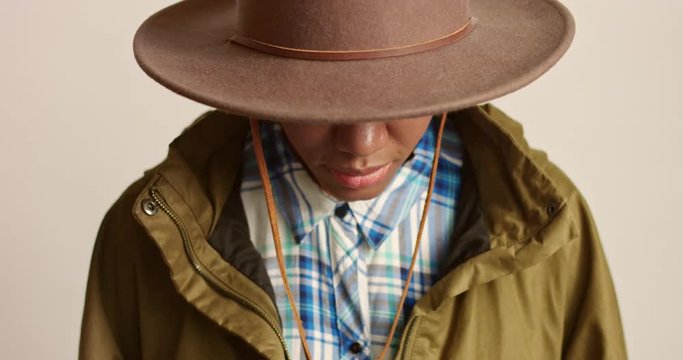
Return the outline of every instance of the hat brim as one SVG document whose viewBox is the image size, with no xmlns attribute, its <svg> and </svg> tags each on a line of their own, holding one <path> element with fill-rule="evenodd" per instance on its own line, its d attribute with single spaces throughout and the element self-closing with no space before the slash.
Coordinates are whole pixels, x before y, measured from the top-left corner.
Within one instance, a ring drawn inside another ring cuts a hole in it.
<svg viewBox="0 0 683 360">
<path fill-rule="evenodd" d="M 235 1 L 186 0 L 163 9 L 146 20 L 137 31 L 134 42 L 134 53 L 139 64 L 148 75 L 174 92 L 204 104 L 235 114 L 269 120 L 321 122 L 352 122 L 409 118 L 463 109 L 501 96 L 527 85 L 552 67 L 566 51 L 574 35 L 574 20 L 568 10 L 555 0 L 470 0 L 470 12 L 477 22 L 472 32 L 455 43 L 418 53 L 377 59 L 335 61 L 299 59 L 270 55 L 228 41 L 236 29 Z"/>
</svg>

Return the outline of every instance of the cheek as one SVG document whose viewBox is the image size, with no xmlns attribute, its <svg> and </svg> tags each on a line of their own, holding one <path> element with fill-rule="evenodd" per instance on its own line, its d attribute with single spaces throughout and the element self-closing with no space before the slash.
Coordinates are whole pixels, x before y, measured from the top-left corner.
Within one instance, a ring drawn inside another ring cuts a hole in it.
<svg viewBox="0 0 683 360">
<path fill-rule="evenodd" d="M 309 166 L 324 156 L 331 141 L 329 138 L 331 133 L 327 126 L 321 125 L 282 124 L 283 130 L 288 141 L 299 157 Z"/>
<path fill-rule="evenodd" d="M 404 150 L 411 152 L 415 147 L 422 137 L 427 129 L 431 121 L 431 116 L 417 120 L 414 119 L 410 120 L 401 120 L 402 123 L 396 123 L 392 126 L 391 131 L 392 136 L 396 143 Z"/>
</svg>

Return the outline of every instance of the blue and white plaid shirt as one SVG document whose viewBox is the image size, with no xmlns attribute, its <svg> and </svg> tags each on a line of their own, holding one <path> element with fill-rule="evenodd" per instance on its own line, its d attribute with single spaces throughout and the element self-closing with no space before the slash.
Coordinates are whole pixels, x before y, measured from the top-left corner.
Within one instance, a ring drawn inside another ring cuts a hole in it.
<svg viewBox="0 0 683 360">
<path fill-rule="evenodd" d="M 374 199 L 349 202 L 338 201 L 324 193 L 310 176 L 289 145 L 278 123 L 262 121 L 261 128 L 264 150 L 278 210 L 278 219 L 288 280 L 305 329 L 312 356 L 317 359 L 367 359 L 376 357 L 384 346 L 405 282 L 427 191 L 440 115 L 435 115 L 409 160 L 401 167 L 387 189 Z M 414 304 L 436 280 L 447 250 L 455 219 L 461 180 L 462 144 L 455 128 L 447 122 L 432 201 L 412 280 L 388 358 L 392 358 L 398 347 L 402 330 Z M 251 138 L 245 144 L 241 194 L 253 243 L 264 259 L 275 293 L 277 306 L 283 323 L 283 334 L 292 359 L 305 358 L 297 328 L 282 282 L 269 225 L 262 183 L 258 173 Z"/>
</svg>

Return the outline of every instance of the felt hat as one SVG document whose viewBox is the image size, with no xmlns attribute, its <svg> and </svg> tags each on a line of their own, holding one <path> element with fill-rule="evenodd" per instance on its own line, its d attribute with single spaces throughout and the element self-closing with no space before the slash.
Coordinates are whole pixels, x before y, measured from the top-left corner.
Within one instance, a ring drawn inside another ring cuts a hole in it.
<svg viewBox="0 0 683 360">
<path fill-rule="evenodd" d="M 245 116 L 282 121 L 351 122 L 409 118 L 458 110 L 496 98 L 527 85 L 552 67 L 569 47 L 574 34 L 574 20 L 569 11 L 556 0 L 356 0 L 330 1 L 307 0 L 185 0 L 159 11 L 144 22 L 135 34 L 134 51 L 138 63 L 149 76 L 178 94 L 224 111 Z"/>
</svg>

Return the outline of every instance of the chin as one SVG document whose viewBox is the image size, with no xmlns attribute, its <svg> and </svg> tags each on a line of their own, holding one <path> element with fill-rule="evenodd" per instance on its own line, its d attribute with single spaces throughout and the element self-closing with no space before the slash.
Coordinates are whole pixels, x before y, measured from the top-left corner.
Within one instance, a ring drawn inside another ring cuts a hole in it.
<svg viewBox="0 0 683 360">
<path fill-rule="evenodd" d="M 353 194 L 335 194 L 335 198 L 342 201 L 348 202 L 364 200 L 369 200 L 374 198 L 380 194 L 381 192 L 374 194 L 376 193 L 368 194 L 358 194 L 355 192 L 351 193 Z"/>
</svg>

